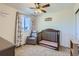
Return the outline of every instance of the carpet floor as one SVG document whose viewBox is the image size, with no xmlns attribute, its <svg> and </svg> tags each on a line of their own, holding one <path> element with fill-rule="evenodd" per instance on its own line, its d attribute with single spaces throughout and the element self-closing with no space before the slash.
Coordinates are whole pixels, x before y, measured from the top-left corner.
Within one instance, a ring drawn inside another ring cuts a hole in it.
<svg viewBox="0 0 79 59">
<path fill-rule="evenodd" d="M 18 56 L 69 56 L 70 54 L 69 49 L 68 48 L 60 47 L 62 48 L 58 51 L 57 51 L 53 49 L 49 49 L 49 48 L 38 45 L 26 45 L 22 46 L 18 48 L 15 49 L 15 55 Z"/>
</svg>

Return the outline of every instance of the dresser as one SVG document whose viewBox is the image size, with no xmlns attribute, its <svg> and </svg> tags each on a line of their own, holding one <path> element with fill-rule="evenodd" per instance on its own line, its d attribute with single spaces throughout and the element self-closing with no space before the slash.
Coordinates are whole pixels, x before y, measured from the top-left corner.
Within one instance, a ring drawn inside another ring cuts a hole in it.
<svg viewBox="0 0 79 59">
<path fill-rule="evenodd" d="M 0 56 L 14 56 L 15 54 L 15 46 L 13 44 L 1 37 L 0 38 Z"/>
</svg>

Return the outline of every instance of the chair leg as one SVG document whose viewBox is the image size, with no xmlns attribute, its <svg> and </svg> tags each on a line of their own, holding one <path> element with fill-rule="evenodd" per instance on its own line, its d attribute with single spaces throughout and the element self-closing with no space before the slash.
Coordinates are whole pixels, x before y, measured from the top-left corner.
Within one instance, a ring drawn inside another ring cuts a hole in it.
<svg viewBox="0 0 79 59">
<path fill-rule="evenodd" d="M 55 50 L 59 51 L 59 47 L 58 46 Z"/>
</svg>

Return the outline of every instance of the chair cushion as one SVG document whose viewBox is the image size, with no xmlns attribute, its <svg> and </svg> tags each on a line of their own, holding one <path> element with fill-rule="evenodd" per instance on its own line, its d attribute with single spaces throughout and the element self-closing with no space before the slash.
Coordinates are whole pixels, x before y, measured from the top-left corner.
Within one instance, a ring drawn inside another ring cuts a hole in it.
<svg viewBox="0 0 79 59">
<path fill-rule="evenodd" d="M 58 47 L 57 44 L 57 43 L 49 41 L 43 40 L 41 40 L 40 43 L 52 46 L 57 47 Z"/>
<path fill-rule="evenodd" d="M 37 37 L 37 32 L 32 32 L 31 35 L 31 37 Z"/>
</svg>

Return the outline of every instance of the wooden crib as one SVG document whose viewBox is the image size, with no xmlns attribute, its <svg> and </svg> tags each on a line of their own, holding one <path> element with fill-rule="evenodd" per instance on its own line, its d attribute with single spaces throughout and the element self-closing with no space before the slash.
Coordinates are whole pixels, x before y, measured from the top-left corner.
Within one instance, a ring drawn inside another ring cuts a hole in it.
<svg viewBox="0 0 79 59">
<path fill-rule="evenodd" d="M 38 44 L 43 45 L 47 47 L 47 46 L 52 47 L 57 50 L 59 50 L 60 42 L 59 37 L 60 39 L 60 31 L 58 30 L 51 29 L 48 29 L 44 30 L 38 33 Z"/>
</svg>

